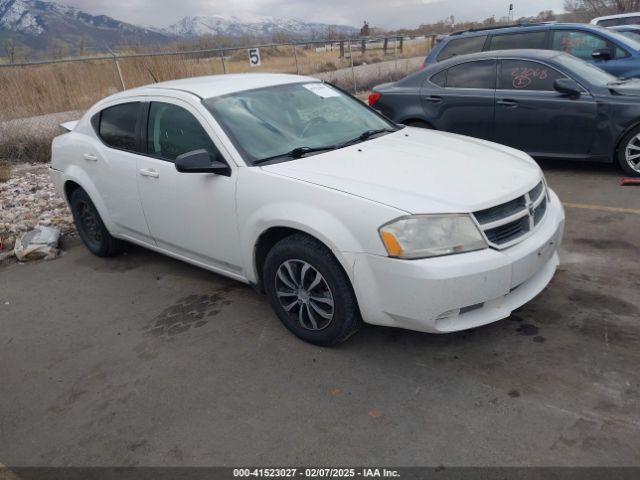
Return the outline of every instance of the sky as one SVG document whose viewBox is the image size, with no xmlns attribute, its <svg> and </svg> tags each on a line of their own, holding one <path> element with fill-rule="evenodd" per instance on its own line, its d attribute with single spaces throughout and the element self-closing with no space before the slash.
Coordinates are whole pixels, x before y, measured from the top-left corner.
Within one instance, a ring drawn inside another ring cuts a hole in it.
<svg viewBox="0 0 640 480">
<path fill-rule="evenodd" d="M 498 18 L 507 14 L 509 3 L 513 3 L 515 18 L 534 15 L 543 10 L 562 11 L 564 0 L 372 0 L 178 0 L 60 0 L 65 4 L 75 6 L 91 14 L 104 14 L 129 23 L 159 26 L 164 26 L 174 23 L 184 16 L 221 14 L 244 16 L 272 16 L 298 19 L 310 22 L 334 23 L 361 26 L 364 19 L 369 21 L 370 25 L 388 29 L 413 28 L 422 23 L 432 23 L 452 15 L 458 20 L 481 20 L 494 15 Z"/>
</svg>

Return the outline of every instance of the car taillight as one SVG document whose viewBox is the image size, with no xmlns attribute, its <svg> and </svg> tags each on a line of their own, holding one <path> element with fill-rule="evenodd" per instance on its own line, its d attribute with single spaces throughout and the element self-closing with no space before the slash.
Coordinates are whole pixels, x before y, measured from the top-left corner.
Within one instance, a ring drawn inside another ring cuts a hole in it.
<svg viewBox="0 0 640 480">
<path fill-rule="evenodd" d="M 379 93 L 375 92 L 371 94 L 370 94 L 368 98 L 368 102 L 369 106 L 374 106 L 380 99 L 382 95 Z"/>
</svg>

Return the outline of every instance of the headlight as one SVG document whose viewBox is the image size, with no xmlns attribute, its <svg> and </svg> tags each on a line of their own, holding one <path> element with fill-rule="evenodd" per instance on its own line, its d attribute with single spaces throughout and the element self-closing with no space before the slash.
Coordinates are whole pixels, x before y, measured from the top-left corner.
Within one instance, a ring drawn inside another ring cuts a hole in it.
<svg viewBox="0 0 640 480">
<path fill-rule="evenodd" d="M 380 227 L 379 232 L 389 256 L 408 259 L 424 258 L 473 251 L 488 248 L 484 238 L 474 222 L 468 214 L 448 214 L 446 215 L 415 215 L 400 218 Z"/>
</svg>

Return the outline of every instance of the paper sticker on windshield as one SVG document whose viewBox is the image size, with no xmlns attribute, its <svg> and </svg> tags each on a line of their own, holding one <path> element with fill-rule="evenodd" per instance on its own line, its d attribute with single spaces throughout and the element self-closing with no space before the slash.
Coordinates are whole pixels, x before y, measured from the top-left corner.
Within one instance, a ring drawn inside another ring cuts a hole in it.
<svg viewBox="0 0 640 480">
<path fill-rule="evenodd" d="M 340 96 L 339 92 L 334 90 L 322 83 L 311 83 L 309 84 L 305 84 L 302 86 L 317 95 L 323 98 L 337 97 Z"/>
</svg>

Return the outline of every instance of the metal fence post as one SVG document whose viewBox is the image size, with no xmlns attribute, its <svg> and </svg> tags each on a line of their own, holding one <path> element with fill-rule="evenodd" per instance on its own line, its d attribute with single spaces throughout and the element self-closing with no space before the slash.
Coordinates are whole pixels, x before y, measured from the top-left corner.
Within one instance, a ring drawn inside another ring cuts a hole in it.
<svg viewBox="0 0 640 480">
<path fill-rule="evenodd" d="M 357 88 L 355 72 L 354 65 L 352 48 L 351 47 L 351 42 L 349 38 L 348 43 L 348 49 L 350 57 L 350 63 L 352 74 L 353 86 L 353 90 L 354 96 L 357 92 Z"/>
<path fill-rule="evenodd" d="M 396 79 L 398 76 L 398 65 L 397 46 L 397 38 L 396 36 L 394 43 L 394 59 L 395 63 Z"/>
<path fill-rule="evenodd" d="M 226 66 L 224 56 L 224 50 L 221 50 L 220 52 L 220 56 L 223 70 L 223 74 L 226 74 Z"/>
<path fill-rule="evenodd" d="M 117 71 L 121 84 L 123 92 L 126 88 L 122 73 L 116 54 L 107 46 L 108 51 L 110 52 L 113 57 L 113 58 Z"/>
<path fill-rule="evenodd" d="M 296 74 L 300 74 L 298 62 L 297 52 L 296 45 L 294 42 L 293 47 L 294 58 L 295 60 Z"/>
</svg>

